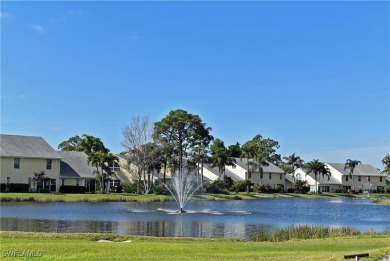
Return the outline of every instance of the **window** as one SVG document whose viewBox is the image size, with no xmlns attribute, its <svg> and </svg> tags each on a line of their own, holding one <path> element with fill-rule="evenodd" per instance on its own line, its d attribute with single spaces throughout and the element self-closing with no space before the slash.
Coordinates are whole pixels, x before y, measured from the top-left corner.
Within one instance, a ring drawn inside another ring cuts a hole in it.
<svg viewBox="0 0 390 261">
<path fill-rule="evenodd" d="M 348 176 L 346 176 L 346 181 L 348 181 Z"/>
<path fill-rule="evenodd" d="M 283 174 L 281 172 L 280 176 L 280 180 L 282 180 L 282 178 Z"/>
<path fill-rule="evenodd" d="M 120 186 L 120 180 L 111 180 L 110 183 L 111 188 L 112 187 L 116 187 Z"/>
<path fill-rule="evenodd" d="M 368 182 L 370 182 L 370 177 L 367 177 Z"/>
<path fill-rule="evenodd" d="M 361 179 L 361 176 L 358 176 L 358 180 L 360 183 Z"/>
<path fill-rule="evenodd" d="M 52 160 L 51 159 L 47 159 L 46 162 L 46 169 L 49 170 L 52 168 Z"/>
<path fill-rule="evenodd" d="M 64 186 L 64 179 L 62 179 L 62 186 Z"/>
<path fill-rule="evenodd" d="M 14 169 L 19 169 L 20 167 L 20 158 L 14 158 Z"/>
<path fill-rule="evenodd" d="M 28 186 L 30 190 L 32 187 L 32 179 L 30 176 L 28 179 Z"/>
<path fill-rule="evenodd" d="M 380 177 L 380 182 L 382 182 L 382 177 Z"/>
<path fill-rule="evenodd" d="M 269 175 L 269 179 L 273 178 L 272 177 L 270 172 Z"/>
<path fill-rule="evenodd" d="M 79 186 L 79 179 L 76 179 L 76 186 Z"/>
<path fill-rule="evenodd" d="M 50 182 L 50 190 L 51 192 L 55 192 L 56 190 L 56 179 L 51 179 Z"/>
<path fill-rule="evenodd" d="M 260 173 L 260 179 L 264 178 L 263 177 L 263 173 Z"/>
<path fill-rule="evenodd" d="M 111 162 L 109 166 L 111 171 L 115 172 L 120 171 L 120 167 L 118 163 L 117 162 L 113 162 L 112 164 Z"/>
<path fill-rule="evenodd" d="M 248 172 L 248 179 L 251 179 L 251 172 Z"/>
</svg>

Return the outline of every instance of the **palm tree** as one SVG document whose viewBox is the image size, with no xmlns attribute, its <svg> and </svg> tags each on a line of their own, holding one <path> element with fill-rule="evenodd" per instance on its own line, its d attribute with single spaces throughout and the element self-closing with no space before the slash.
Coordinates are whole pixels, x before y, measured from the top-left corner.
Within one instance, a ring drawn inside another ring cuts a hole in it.
<svg viewBox="0 0 390 261">
<path fill-rule="evenodd" d="M 250 162 L 249 160 L 253 157 L 254 151 L 253 142 L 251 141 L 249 141 L 242 145 L 240 159 L 241 160 L 244 158 L 248 159 L 247 160 L 247 172 L 249 178 L 250 170 L 251 172 L 249 165 L 250 167 Z"/>
<path fill-rule="evenodd" d="M 322 162 L 321 162 L 317 159 L 314 160 L 309 162 L 308 161 L 305 165 L 306 175 L 311 174 L 309 173 L 313 172 L 315 179 L 315 192 L 318 193 L 318 183 L 317 179 L 318 175 L 327 176 L 329 181 L 331 174 L 331 173 L 328 167 Z"/>
<path fill-rule="evenodd" d="M 293 178 L 294 184 L 295 182 L 295 170 L 300 167 L 302 167 L 304 162 L 300 157 L 295 155 L 295 153 L 294 153 L 287 157 L 283 157 L 283 158 L 285 161 L 286 167 L 285 171 L 288 172 L 290 172 Z"/>
<path fill-rule="evenodd" d="M 384 173 L 390 174 L 390 154 L 388 154 L 383 158 L 382 163 L 384 166 L 384 170 L 381 172 Z"/>
<path fill-rule="evenodd" d="M 108 186 L 105 186 L 105 182 L 107 181 L 109 182 L 109 176 L 113 174 L 109 166 L 114 164 L 114 162 L 119 162 L 119 158 L 115 155 L 111 153 L 106 153 L 98 151 L 94 152 L 88 156 L 88 164 L 91 164 L 90 163 L 96 167 L 96 171 L 94 171 L 94 174 L 101 176 L 101 190 L 104 195 L 105 192 L 109 193 L 109 184 L 108 182 Z"/>
<path fill-rule="evenodd" d="M 349 174 L 352 179 L 352 190 L 355 190 L 354 185 L 354 177 L 353 172 L 356 167 L 357 166 L 362 163 L 360 162 L 362 161 L 347 159 L 346 163 L 345 164 L 344 170 L 349 169 Z"/>
<path fill-rule="evenodd" d="M 254 166 L 259 171 L 260 175 L 260 185 L 264 185 L 262 183 L 263 172 L 264 172 L 263 166 L 269 166 L 269 162 L 268 161 L 269 157 L 270 156 L 264 153 L 256 153 L 254 156 L 254 161 L 250 162 L 250 165 Z"/>
<path fill-rule="evenodd" d="M 224 142 L 217 138 L 214 141 L 210 148 L 211 154 L 211 162 L 210 166 L 213 168 L 214 167 L 218 167 L 220 176 L 220 179 L 223 174 L 223 179 L 225 179 L 225 166 L 230 166 L 235 167 L 235 159 L 229 157 L 229 153 L 225 146 L 224 147 Z"/>
</svg>

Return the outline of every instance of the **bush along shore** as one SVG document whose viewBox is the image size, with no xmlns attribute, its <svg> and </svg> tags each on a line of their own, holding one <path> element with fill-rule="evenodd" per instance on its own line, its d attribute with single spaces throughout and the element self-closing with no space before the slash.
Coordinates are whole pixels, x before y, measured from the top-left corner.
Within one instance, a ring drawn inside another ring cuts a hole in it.
<svg viewBox="0 0 390 261">
<path fill-rule="evenodd" d="M 301 240 L 293 239 L 283 242 L 274 243 L 269 241 L 263 242 L 245 241 L 234 239 L 186 238 L 165 238 L 117 235 L 113 234 L 63 233 L 21 232 L 14 232 L 2 231 L 0 235 L 2 254 L 2 258 L 15 260 L 22 259 L 28 256 L 35 256 L 42 260 L 340 260 L 344 260 L 344 255 L 360 253 L 369 253 L 369 258 L 364 260 L 377 260 L 390 254 L 390 235 L 373 234 L 349 235 L 350 232 L 335 233 L 331 238 Z M 305 233 L 304 228 L 299 228 L 296 233 Z M 316 229 L 312 227 L 312 231 L 317 234 Z M 337 231 L 326 231 L 332 234 Z"/>
</svg>

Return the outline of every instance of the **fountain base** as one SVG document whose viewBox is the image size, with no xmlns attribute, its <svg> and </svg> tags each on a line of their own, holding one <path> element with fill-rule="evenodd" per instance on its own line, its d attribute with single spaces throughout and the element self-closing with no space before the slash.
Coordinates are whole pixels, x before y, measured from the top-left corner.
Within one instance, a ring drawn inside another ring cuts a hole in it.
<svg viewBox="0 0 390 261">
<path fill-rule="evenodd" d="M 176 212 L 178 213 L 186 213 L 188 212 L 182 209 L 181 209 Z"/>
</svg>

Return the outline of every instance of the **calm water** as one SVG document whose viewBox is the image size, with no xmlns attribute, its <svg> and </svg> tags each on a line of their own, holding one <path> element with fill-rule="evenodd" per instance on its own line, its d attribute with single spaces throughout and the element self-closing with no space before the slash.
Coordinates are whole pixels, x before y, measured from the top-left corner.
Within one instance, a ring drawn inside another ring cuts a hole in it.
<svg viewBox="0 0 390 261">
<path fill-rule="evenodd" d="M 370 199 L 354 199 L 348 198 L 326 199 L 277 198 L 273 199 L 240 200 L 236 201 L 201 201 L 191 202 L 186 206 L 187 214 L 179 214 L 175 212 L 177 208 L 174 202 L 154 203 L 130 203 L 118 202 L 96 203 L 31 203 L 2 203 L 0 208 L 1 230 L 60 232 L 104 232 L 128 235 L 204 237 L 230 237 L 250 239 L 261 229 L 270 231 L 282 227 L 300 224 L 320 225 L 338 227 L 353 227 L 363 231 L 372 230 L 379 232 L 390 233 L 390 207 L 371 203 Z"/>
</svg>

